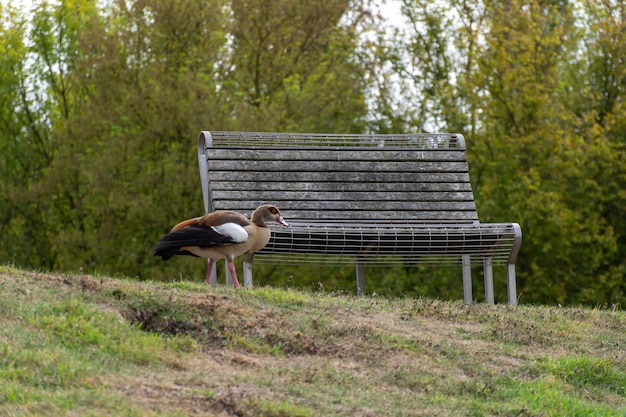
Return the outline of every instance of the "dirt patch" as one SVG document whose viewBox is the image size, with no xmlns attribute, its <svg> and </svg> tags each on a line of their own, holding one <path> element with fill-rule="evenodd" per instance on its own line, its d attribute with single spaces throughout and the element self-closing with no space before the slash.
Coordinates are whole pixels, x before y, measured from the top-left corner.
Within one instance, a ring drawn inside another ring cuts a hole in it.
<svg viewBox="0 0 626 417">
<path fill-rule="evenodd" d="M 211 390 L 200 387 L 190 388 L 185 385 L 179 385 L 166 382 L 150 382 L 145 380 L 137 379 L 128 381 L 128 385 L 119 386 L 118 390 L 129 398 L 136 406 L 138 398 L 144 410 L 161 413 L 174 410 L 187 416 L 212 416 L 221 417 L 230 416 L 246 416 L 245 409 L 241 404 L 245 401 L 245 396 L 235 389 L 217 394 Z"/>
<path fill-rule="evenodd" d="M 146 309 L 127 309 L 122 312 L 123 317 L 131 323 L 137 325 L 143 330 L 173 336 L 181 334 L 199 333 L 198 325 L 189 321 L 181 320 L 171 317 L 161 315 L 157 308 L 148 308 Z"/>
</svg>

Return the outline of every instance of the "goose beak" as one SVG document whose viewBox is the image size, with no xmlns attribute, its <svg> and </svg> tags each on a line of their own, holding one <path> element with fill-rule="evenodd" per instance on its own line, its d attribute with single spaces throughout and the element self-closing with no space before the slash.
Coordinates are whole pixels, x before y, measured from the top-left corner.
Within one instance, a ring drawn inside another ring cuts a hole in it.
<svg viewBox="0 0 626 417">
<path fill-rule="evenodd" d="M 276 222 L 284 226 L 288 227 L 288 225 L 284 220 L 282 216 L 278 216 L 276 219 Z"/>
</svg>

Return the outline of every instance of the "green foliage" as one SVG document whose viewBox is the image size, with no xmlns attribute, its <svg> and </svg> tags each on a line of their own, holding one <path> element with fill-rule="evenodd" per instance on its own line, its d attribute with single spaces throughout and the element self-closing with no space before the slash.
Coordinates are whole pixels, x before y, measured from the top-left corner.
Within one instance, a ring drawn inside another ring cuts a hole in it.
<svg viewBox="0 0 626 417">
<path fill-rule="evenodd" d="M 515 221 L 521 224 L 524 235 L 522 249 L 517 265 L 521 301 L 543 302 L 624 303 L 626 292 L 623 284 L 625 231 L 623 217 L 614 215 L 624 209 L 624 124 L 615 123 L 621 112 L 625 65 L 619 58 L 623 53 L 623 7 L 614 2 L 531 2 L 520 0 L 469 5 L 465 2 L 451 0 L 440 4 L 403 1 L 403 13 L 411 24 L 390 56 L 409 84 L 402 92 L 402 100 L 413 103 L 397 113 L 389 105 L 391 131 L 400 131 L 413 128 L 404 121 L 418 121 L 417 128 L 461 132 L 466 134 L 474 189 L 482 221 Z"/>
<path fill-rule="evenodd" d="M 556 82 L 564 79 L 562 72 L 572 73 L 567 60 L 579 44 L 568 40 L 568 34 L 577 34 L 572 7 L 566 4 L 529 3 L 520 14 L 515 8 L 497 6 L 490 12 L 498 22 L 509 22 L 491 31 L 487 40 L 489 52 L 479 65 L 484 78 L 480 86 L 488 91 L 483 114 L 486 128 L 473 151 L 473 168 L 480 173 L 476 190 L 482 214 L 499 221 L 515 219 L 524 226 L 524 247 L 519 264 L 522 290 L 531 299 L 544 302 L 578 301 L 590 303 L 604 301 L 622 302 L 624 291 L 615 291 L 610 265 L 623 262 L 617 259 L 619 228 L 603 215 L 603 206 L 615 197 L 606 194 L 606 185 L 620 183 L 613 160 L 620 155 L 613 151 L 610 139 L 601 133 L 602 126 L 592 124 L 587 131 L 579 129 L 580 117 L 588 118 L 586 114 L 578 115 L 568 107 L 567 99 L 574 83 L 567 87 Z M 516 61 L 506 59 L 512 52 L 516 55 Z M 495 158 L 506 160 L 506 165 L 495 162 Z"/>
<path fill-rule="evenodd" d="M 365 66 L 354 58 L 360 31 L 369 24 L 367 13 L 359 9 L 362 0 L 352 4 L 345 0 L 325 1 L 322 8 L 316 2 L 236 0 L 229 3 L 234 15 L 229 22 L 229 31 L 232 36 L 232 65 L 238 69 L 227 75 L 224 86 L 234 118 L 230 123 L 236 130 L 297 131 L 359 133 L 365 128 L 364 118 L 367 112 L 364 100 L 365 85 L 364 80 Z"/>
</svg>

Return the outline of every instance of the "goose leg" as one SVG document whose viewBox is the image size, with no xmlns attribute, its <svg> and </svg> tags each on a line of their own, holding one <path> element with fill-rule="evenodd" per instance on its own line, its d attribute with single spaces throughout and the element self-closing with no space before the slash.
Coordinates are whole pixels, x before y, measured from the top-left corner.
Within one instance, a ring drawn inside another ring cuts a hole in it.
<svg viewBox="0 0 626 417">
<path fill-rule="evenodd" d="M 211 259 L 209 259 L 207 266 L 207 271 L 205 281 L 206 284 L 211 285 L 212 283 L 212 275 L 215 263 L 215 260 Z"/>
<path fill-rule="evenodd" d="M 238 281 L 234 264 L 232 260 L 230 260 L 226 263 L 228 263 L 228 268 L 231 274 L 231 277 L 233 282 L 233 286 L 236 288 L 238 288 L 240 286 Z"/>
</svg>

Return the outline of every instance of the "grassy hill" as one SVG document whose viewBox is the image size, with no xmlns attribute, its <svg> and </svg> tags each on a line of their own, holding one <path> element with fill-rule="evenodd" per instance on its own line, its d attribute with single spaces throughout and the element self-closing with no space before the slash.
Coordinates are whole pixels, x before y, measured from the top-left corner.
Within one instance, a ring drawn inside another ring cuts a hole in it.
<svg viewBox="0 0 626 417">
<path fill-rule="evenodd" d="M 466 304 L 428 299 L 357 298 L 349 295 L 304 292 L 273 288 L 239 289 L 184 282 L 161 283 L 78 275 L 50 274 L 0 267 L 0 416 L 480 416 L 626 416 L 626 314 L 619 307 L 575 308 Z"/>
</svg>

